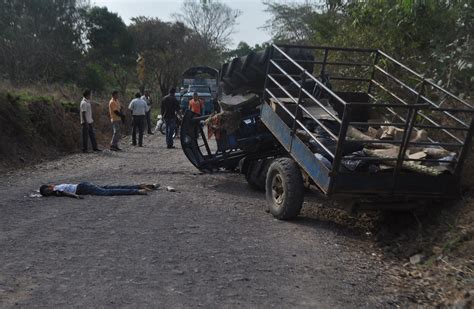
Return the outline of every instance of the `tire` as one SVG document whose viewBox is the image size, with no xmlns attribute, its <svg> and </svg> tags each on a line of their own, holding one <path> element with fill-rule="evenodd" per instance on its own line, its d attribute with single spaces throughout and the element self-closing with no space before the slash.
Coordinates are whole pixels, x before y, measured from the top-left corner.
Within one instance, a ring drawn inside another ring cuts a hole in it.
<svg viewBox="0 0 474 309">
<path fill-rule="evenodd" d="M 249 92 L 260 93 L 264 85 L 265 81 L 267 65 L 269 60 L 270 52 L 270 47 L 264 50 L 256 52 L 251 52 L 247 55 L 239 58 L 235 58 L 221 66 L 220 85 L 221 90 L 219 94 L 234 95 L 244 92 Z M 306 50 L 292 48 L 284 51 L 293 59 L 306 69 L 308 73 L 312 74 L 314 68 L 311 63 L 314 59 L 314 55 Z M 281 67 L 289 74 L 301 74 L 301 70 L 290 63 L 280 63 Z M 286 77 L 277 77 L 277 80 L 283 84 L 283 86 L 292 85 Z M 277 54 L 275 59 L 284 60 L 283 56 Z"/>
<path fill-rule="evenodd" d="M 262 159 L 264 160 L 252 161 L 249 165 L 245 173 L 245 177 L 251 189 L 258 191 L 265 192 L 266 181 L 266 177 L 271 161 L 270 159 Z"/>
<path fill-rule="evenodd" d="M 304 198 L 304 185 L 302 175 L 298 165 L 290 158 L 278 158 L 273 161 L 268 170 L 266 178 L 266 198 L 268 207 L 271 214 L 276 218 L 280 220 L 289 220 L 297 217 L 301 210 Z"/>
<path fill-rule="evenodd" d="M 255 52 L 251 51 L 248 55 L 242 58 L 243 59 L 242 68 L 241 67 L 242 72 L 246 72 L 246 71 L 253 62 L 254 62 Z"/>
</svg>

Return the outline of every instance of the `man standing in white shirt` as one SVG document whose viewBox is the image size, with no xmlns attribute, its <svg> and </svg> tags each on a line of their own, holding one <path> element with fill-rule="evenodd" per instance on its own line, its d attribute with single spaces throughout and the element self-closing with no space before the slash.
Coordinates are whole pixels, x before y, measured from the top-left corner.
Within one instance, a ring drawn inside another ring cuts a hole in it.
<svg viewBox="0 0 474 309">
<path fill-rule="evenodd" d="M 82 151 L 87 154 L 88 150 L 88 138 L 90 138 L 93 151 L 102 151 L 98 149 L 94 131 L 93 126 L 92 109 L 90 100 L 91 92 L 90 90 L 85 90 L 83 93 L 83 98 L 80 104 L 80 117 L 82 129 Z"/>
<path fill-rule="evenodd" d="M 137 129 L 139 135 L 138 146 L 143 148 L 143 138 L 145 122 L 146 112 L 148 107 L 146 102 L 140 98 L 140 93 L 136 93 L 134 99 L 130 103 L 128 107 L 132 114 L 133 121 L 132 138 L 132 145 L 135 146 L 137 145 L 136 137 Z"/>
<path fill-rule="evenodd" d="M 152 129 L 151 114 L 152 99 L 151 99 L 149 90 L 145 90 L 144 93 L 144 95 L 140 98 L 143 100 L 147 103 L 146 121 L 147 125 L 147 131 L 149 135 L 153 135 L 154 134 L 151 129 Z"/>
</svg>

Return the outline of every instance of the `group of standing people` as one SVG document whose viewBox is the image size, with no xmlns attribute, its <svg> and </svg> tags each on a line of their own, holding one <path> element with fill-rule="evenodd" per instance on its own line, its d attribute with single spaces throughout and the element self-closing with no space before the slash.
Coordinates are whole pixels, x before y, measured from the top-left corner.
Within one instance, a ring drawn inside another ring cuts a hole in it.
<svg viewBox="0 0 474 309">
<path fill-rule="evenodd" d="M 128 107 L 131 112 L 133 120 L 132 123 L 133 127 L 132 140 L 132 145 L 137 145 L 137 141 L 136 136 L 138 131 L 139 136 L 138 145 L 143 147 L 143 137 L 145 126 L 147 124 L 148 134 L 152 134 L 151 111 L 152 101 L 148 90 L 142 95 L 138 92 L 130 103 Z M 101 151 L 98 147 L 93 126 L 92 108 L 92 104 L 99 104 L 91 100 L 91 91 L 86 89 L 83 93 L 83 98 L 80 104 L 80 117 L 82 129 L 82 150 L 84 153 L 88 152 L 88 142 L 90 138 L 93 151 Z M 113 133 L 110 145 L 110 150 L 115 151 L 122 151 L 119 147 L 119 142 L 122 134 L 121 129 L 122 125 L 125 121 L 125 114 L 119 99 L 119 95 L 118 91 L 113 91 L 108 106 Z"/>
<path fill-rule="evenodd" d="M 145 90 L 143 94 L 137 92 L 134 99 L 129 103 L 128 108 L 132 116 L 132 145 L 135 146 L 143 147 L 143 138 L 146 126 L 148 134 L 153 135 L 152 129 L 151 114 L 152 100 L 150 96 L 150 91 Z M 83 98 L 80 104 L 80 115 L 82 130 L 82 152 L 88 152 L 88 142 L 90 138 L 93 151 L 101 151 L 98 147 L 93 127 L 92 106 L 91 93 L 90 89 L 83 92 Z M 166 138 L 167 148 L 174 148 L 173 141 L 174 132 L 176 128 L 177 116 L 180 110 L 180 106 L 178 101 L 175 96 L 175 88 L 171 88 L 167 96 L 164 97 L 161 103 L 161 114 L 166 125 Z M 115 151 L 121 151 L 119 144 L 122 134 L 121 129 L 122 125 L 125 121 L 125 114 L 119 99 L 119 95 L 118 91 L 113 91 L 108 106 L 113 133 L 110 145 L 110 150 Z"/>
</svg>

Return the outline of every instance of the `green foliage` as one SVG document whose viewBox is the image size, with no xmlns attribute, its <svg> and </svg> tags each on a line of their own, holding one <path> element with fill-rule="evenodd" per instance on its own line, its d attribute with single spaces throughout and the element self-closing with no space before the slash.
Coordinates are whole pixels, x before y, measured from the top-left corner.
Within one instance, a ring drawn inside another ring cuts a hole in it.
<svg viewBox="0 0 474 309">
<path fill-rule="evenodd" d="M 76 64 L 75 60 L 79 59 L 83 48 L 81 35 L 82 31 L 82 21 L 80 17 L 80 2 L 75 0 L 66 0 L 62 1 L 48 0 L 29 1 L 25 0 L 17 0 L 15 1 L 0 1 L 0 71 L 4 72 L 6 78 L 16 83 L 21 83 L 39 80 L 53 81 L 61 79 L 69 79 L 73 74 Z"/>
<path fill-rule="evenodd" d="M 159 89 L 162 93 L 166 93 L 171 86 L 176 86 L 180 79 L 182 72 L 188 67 L 199 64 L 204 55 L 191 32 L 185 25 L 179 22 L 170 23 L 154 18 L 138 17 L 133 19 L 129 29 L 135 43 L 135 51 L 145 59 L 145 85 L 140 85 L 152 90 L 154 92 Z"/>
<path fill-rule="evenodd" d="M 89 89 L 101 92 L 101 91 L 105 90 L 107 82 L 107 77 L 104 70 L 101 65 L 94 63 L 88 63 L 81 73 L 81 77 L 79 81 L 79 86 Z"/>
<path fill-rule="evenodd" d="M 13 103 L 23 105 L 27 104 L 31 102 L 43 102 L 46 104 L 50 104 L 52 103 L 54 99 L 52 96 L 42 95 L 35 95 L 29 92 L 19 92 L 15 95 L 9 94 L 12 99 L 11 100 Z"/>
<path fill-rule="evenodd" d="M 133 46 L 132 38 L 123 20 L 115 13 L 109 12 L 106 7 L 92 7 L 90 10 L 86 11 L 85 16 L 86 24 L 88 29 L 87 36 L 89 46 L 88 55 L 97 61 L 102 61 L 106 59 L 115 63 L 119 63 L 124 61 L 124 58 L 132 56 Z"/>
<path fill-rule="evenodd" d="M 272 1 L 264 2 L 272 16 L 266 27 L 273 33 L 275 41 L 295 42 L 317 45 L 324 45 L 377 48 L 385 51 L 420 72 L 426 72 L 426 76 L 433 79 L 437 84 L 447 87 L 465 97 L 472 95 L 474 48 L 472 38 L 474 18 L 474 8 L 472 0 L 450 1 L 397 0 L 335 1 L 328 0 L 324 1 L 307 1 L 303 3 L 283 3 Z"/>
<path fill-rule="evenodd" d="M 132 19 L 132 24 L 127 26 L 118 14 L 110 11 L 105 7 L 91 6 L 89 0 L 40 0 L 36 1 L 20 0 L 11 1 L 0 0 L 0 79 L 6 79 L 15 84 L 27 84 L 39 82 L 50 82 L 71 83 L 100 92 L 118 89 L 124 95 L 131 84 L 135 88 L 146 88 L 167 92 L 170 86 L 176 86 L 180 81 L 182 72 L 190 66 L 203 65 L 219 67 L 223 59 L 223 52 L 235 27 L 240 12 L 219 1 L 202 1 L 186 0 L 176 18 L 183 21 L 165 22 L 156 18 L 138 17 Z M 136 60 L 139 54 L 145 59 L 145 81 L 139 81 L 136 70 Z"/>
<path fill-rule="evenodd" d="M 93 7 L 83 12 L 88 31 L 87 32 L 87 43 L 89 47 L 87 51 L 85 60 L 87 64 L 82 75 L 81 85 L 85 87 L 99 91 L 104 91 L 108 86 L 119 90 L 123 93 L 130 82 L 131 73 L 133 69 L 135 56 L 133 52 L 134 46 L 132 37 L 125 24 L 121 18 L 115 13 L 109 12 L 106 7 Z"/>
<path fill-rule="evenodd" d="M 317 15 L 319 15 L 317 11 L 318 7 L 308 2 L 303 3 L 289 2 L 263 1 L 263 2 L 267 7 L 266 11 L 272 15 L 272 18 L 266 23 L 265 27 L 272 34 L 274 41 L 281 42 L 289 42 L 293 41 L 301 43 L 306 42 L 312 37 L 315 24 L 312 24 L 318 20 Z"/>
<path fill-rule="evenodd" d="M 66 112 L 71 112 L 78 113 L 79 111 L 79 107 L 80 103 L 76 102 L 68 101 L 62 101 L 64 102 L 60 102 L 61 106 L 63 107 Z"/>
</svg>

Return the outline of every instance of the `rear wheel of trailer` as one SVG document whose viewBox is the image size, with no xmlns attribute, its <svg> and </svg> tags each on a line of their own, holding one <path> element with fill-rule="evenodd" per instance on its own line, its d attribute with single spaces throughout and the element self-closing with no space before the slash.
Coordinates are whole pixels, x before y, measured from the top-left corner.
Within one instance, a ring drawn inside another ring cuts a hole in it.
<svg viewBox="0 0 474 309">
<path fill-rule="evenodd" d="M 304 198 L 304 184 L 302 175 L 299 167 L 293 159 L 284 157 L 286 158 L 279 158 L 274 160 L 269 167 L 266 179 L 266 199 L 270 213 L 276 218 L 282 220 L 287 220 L 295 218 L 300 212 Z"/>
</svg>

